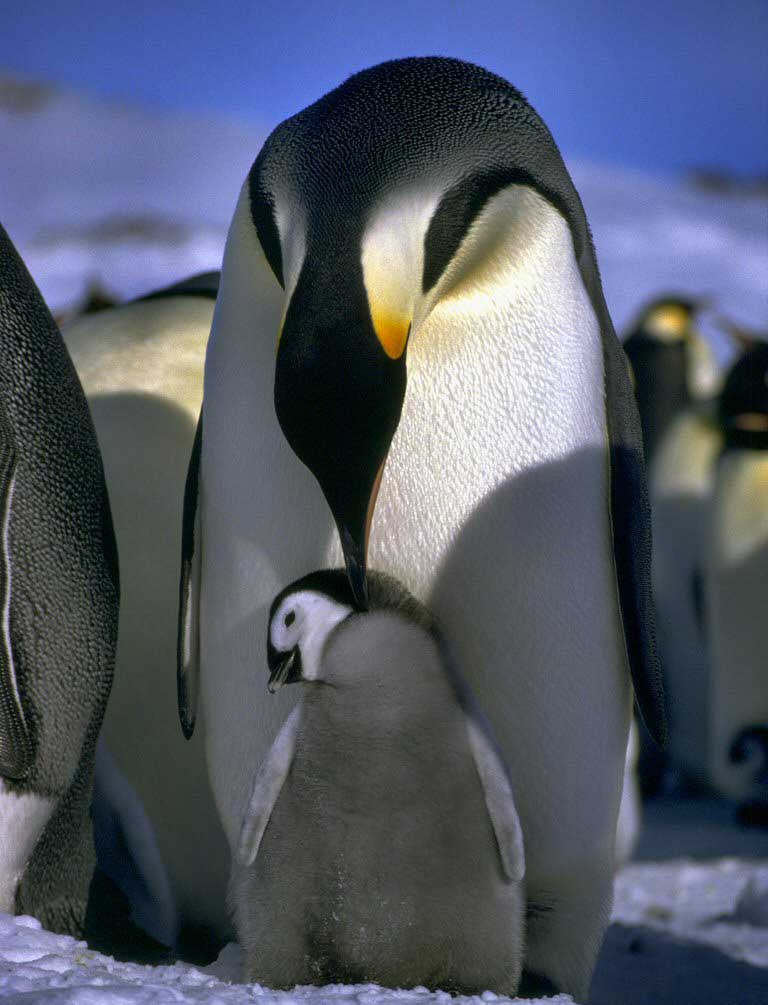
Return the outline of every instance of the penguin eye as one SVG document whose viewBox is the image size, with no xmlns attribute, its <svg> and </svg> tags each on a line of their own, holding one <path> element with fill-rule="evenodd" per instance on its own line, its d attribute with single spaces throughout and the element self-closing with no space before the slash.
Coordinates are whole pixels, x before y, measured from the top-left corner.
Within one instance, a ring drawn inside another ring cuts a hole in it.
<svg viewBox="0 0 768 1005">
<path fill-rule="evenodd" d="M 284 623 L 286 627 L 290 627 L 295 620 L 296 616 L 294 611 L 289 611 L 286 615 L 284 619 Z"/>
</svg>

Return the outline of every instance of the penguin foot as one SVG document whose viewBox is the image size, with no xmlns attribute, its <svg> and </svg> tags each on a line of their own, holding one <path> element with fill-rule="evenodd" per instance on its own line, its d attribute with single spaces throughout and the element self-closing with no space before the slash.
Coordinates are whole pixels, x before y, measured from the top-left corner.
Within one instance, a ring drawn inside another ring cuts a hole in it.
<svg viewBox="0 0 768 1005">
<path fill-rule="evenodd" d="M 517 997 L 524 998 L 538 998 L 558 995 L 562 992 L 545 976 L 530 970 L 523 970 L 521 980 L 517 992 Z"/>
<path fill-rule="evenodd" d="M 755 800 L 742 803 L 737 809 L 736 815 L 739 823 L 745 827 L 749 827 L 768 828 L 768 802 Z"/>
</svg>

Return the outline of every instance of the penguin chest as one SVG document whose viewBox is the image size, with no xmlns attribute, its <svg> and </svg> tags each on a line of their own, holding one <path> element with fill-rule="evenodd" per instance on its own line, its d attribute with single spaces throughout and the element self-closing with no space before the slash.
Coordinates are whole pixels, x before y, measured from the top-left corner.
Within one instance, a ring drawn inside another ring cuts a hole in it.
<svg viewBox="0 0 768 1005">
<path fill-rule="evenodd" d="M 766 585 L 768 581 L 768 453 L 763 451 L 740 450 L 726 453 L 718 468 L 710 533 L 710 549 L 706 585 L 711 641 L 711 686 L 709 710 L 712 733 L 711 763 L 716 787 L 735 799 L 753 796 L 752 765 L 731 764 L 728 751 L 744 729 L 768 722 L 768 695 L 765 684 L 768 667 L 768 643 Z"/>
<path fill-rule="evenodd" d="M 545 305 L 526 289 L 518 301 L 488 312 L 483 325 L 473 327 L 457 308 L 437 313 L 409 349 L 407 397 L 386 467 L 371 533 L 370 565 L 396 575 L 435 612 L 445 630 L 462 671 L 490 720 L 511 770 L 521 776 L 520 814 L 525 828 L 545 842 L 556 839 L 556 820 L 579 817 L 585 850 L 591 840 L 588 809 L 578 807 L 575 792 L 586 791 L 580 772 L 595 767 L 592 809 L 605 814 L 604 836 L 612 831 L 611 816 L 616 812 L 626 738 L 629 686 L 616 586 L 608 503 L 608 456 L 601 340 L 594 316 L 578 278 L 566 290 L 554 283 Z M 556 758 L 531 761 L 530 750 L 559 752 Z M 567 782 L 554 763 L 569 765 Z"/>
</svg>

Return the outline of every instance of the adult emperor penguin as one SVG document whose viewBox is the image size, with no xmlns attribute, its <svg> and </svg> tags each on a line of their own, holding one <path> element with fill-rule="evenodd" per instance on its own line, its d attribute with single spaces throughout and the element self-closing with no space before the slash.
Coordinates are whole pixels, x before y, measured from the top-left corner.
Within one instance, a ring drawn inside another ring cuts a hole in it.
<svg viewBox="0 0 768 1005">
<path fill-rule="evenodd" d="M 344 572 L 326 569 L 306 577 L 282 591 L 271 607 L 268 636 L 270 691 L 300 681 L 303 694 L 258 773 L 243 824 L 232 891 L 239 939 L 246 952 L 246 979 L 279 989 L 308 984 L 373 982 L 393 988 L 421 986 L 467 994 L 491 990 L 514 997 L 521 975 L 524 942 L 523 841 L 509 778 L 483 720 L 448 659 L 426 611 L 391 578 L 368 574 L 370 612 L 358 615 Z"/>
<path fill-rule="evenodd" d="M 660 785 L 666 765 L 674 768 L 675 777 L 699 783 L 706 780 L 707 672 L 703 595 L 703 563 L 705 547 L 705 530 L 716 462 L 723 440 L 715 418 L 715 398 L 723 379 L 709 345 L 696 328 L 697 315 L 709 305 L 705 300 L 669 295 L 645 307 L 624 345 L 633 367 L 649 466 L 649 485 L 652 508 L 654 552 L 653 579 L 661 657 L 664 666 L 670 719 L 670 735 L 666 762 L 644 735 L 640 763 L 644 786 L 651 791 Z"/>
<path fill-rule="evenodd" d="M 709 305 L 706 300 L 678 295 L 667 295 L 655 300 L 643 308 L 622 345 L 630 361 L 642 427 L 646 460 L 650 463 L 661 440 L 675 418 L 695 401 L 714 395 L 719 388 L 719 371 L 713 354 L 707 342 L 699 333 L 696 326 L 697 315 Z"/>
<path fill-rule="evenodd" d="M 99 451 L 84 395 L 60 334 L 40 294 L 4 229 L 0 226 L 0 609 L 3 613 L 0 635 L 0 911 L 34 914 L 48 929 L 81 935 L 95 861 L 89 812 L 94 770 L 94 750 L 113 675 L 119 600 L 118 569 L 110 511 Z"/>
<path fill-rule="evenodd" d="M 121 790 L 127 780 L 147 811 L 167 875 L 166 896 L 156 896 L 155 918 L 151 921 L 146 906 L 141 909 L 142 922 L 154 936 L 184 954 L 190 929 L 209 928 L 220 941 L 230 934 L 225 905 L 229 853 L 211 797 L 205 770 L 202 734 L 188 745 L 178 731 L 174 675 L 181 506 L 186 468 L 202 399 L 204 358 L 218 286 L 219 273 L 203 273 L 129 303 L 75 320 L 62 331 L 90 405 L 102 454 L 120 556 L 122 595 L 115 679 L 101 734 L 113 760 L 99 774 L 99 780 L 125 778 L 113 794 L 116 807 L 131 807 Z M 122 821 L 124 833 L 137 835 L 142 829 L 136 820 Z M 109 796 L 109 786 L 99 785 L 99 795 Z M 190 833 L 196 834 L 194 842 L 184 843 Z"/>
<path fill-rule="evenodd" d="M 360 73 L 273 131 L 243 186 L 228 237 L 205 372 L 204 404 L 185 494 L 181 594 L 179 695 L 182 724 L 191 733 L 201 692 L 208 766 L 217 805 L 231 846 L 236 846 L 254 767 L 261 763 L 294 702 L 291 691 L 267 703 L 252 676 L 263 649 L 266 612 L 276 591 L 311 568 L 339 564 L 336 525 L 357 604 L 366 606 L 366 557 L 434 610 L 481 706 L 486 708 L 506 763 L 516 766 L 516 800 L 526 842 L 528 933 L 526 967 L 543 982 L 584 999 L 611 906 L 613 850 L 630 714 L 630 677 L 652 733 L 664 739 L 662 692 L 654 645 L 650 580 L 650 532 L 639 423 L 624 356 L 607 313 L 584 211 L 556 147 L 531 105 L 504 79 L 452 58 L 415 58 L 386 63 Z"/>
<path fill-rule="evenodd" d="M 706 566 L 706 592 L 710 645 L 709 728 L 711 737 L 709 763 L 711 780 L 716 790 L 746 806 L 748 814 L 758 814 L 763 821 L 768 817 L 768 656 L 768 458 L 768 343 L 745 353 L 729 372 L 719 401 L 719 419 L 726 442 L 716 472 Z"/>
<path fill-rule="evenodd" d="M 668 762 L 679 779 L 704 785 L 708 780 L 709 688 L 707 629 L 704 596 L 704 575 L 711 502 L 719 456 L 724 439 L 716 415 L 716 404 L 699 403 L 690 407 L 674 419 L 661 441 L 649 469 L 649 487 L 652 506 L 654 551 L 653 572 L 654 597 L 657 611 L 659 648 L 663 662 L 669 714 Z"/>
</svg>

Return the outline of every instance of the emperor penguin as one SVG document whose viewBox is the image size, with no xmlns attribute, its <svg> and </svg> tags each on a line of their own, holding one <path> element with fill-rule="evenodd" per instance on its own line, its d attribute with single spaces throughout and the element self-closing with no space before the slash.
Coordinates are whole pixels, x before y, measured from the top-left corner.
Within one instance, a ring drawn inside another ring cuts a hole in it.
<svg viewBox="0 0 768 1005">
<path fill-rule="evenodd" d="M 744 354 L 728 373 L 719 401 L 718 416 L 724 438 L 724 448 L 717 466 L 709 527 L 705 586 L 710 646 L 710 675 L 708 721 L 710 736 L 709 763 L 710 780 L 717 791 L 742 805 L 748 818 L 768 819 L 768 342 Z"/>
<path fill-rule="evenodd" d="M 202 397 L 204 358 L 218 286 L 218 272 L 197 275 L 126 304 L 76 319 L 63 329 L 64 338 L 86 392 L 103 458 L 120 557 L 122 594 L 115 678 L 102 730 L 101 778 L 120 783 L 99 786 L 99 795 L 111 799 L 110 817 L 143 805 L 152 830 L 138 818 L 119 821 L 122 833 L 152 837 L 167 875 L 154 884 L 156 909 L 151 922 L 147 904 L 134 903 L 135 912 L 150 933 L 183 954 L 189 929 L 207 928 L 219 942 L 231 935 L 225 905 L 230 856 L 208 786 L 201 735 L 188 745 L 179 733 L 176 708 L 175 664 L 179 553 L 184 482 Z M 150 848 L 136 846 L 132 859 L 138 874 Z M 125 797 L 125 785 L 130 785 L 140 802 Z M 192 843 L 183 839 L 194 832 Z"/>
<path fill-rule="evenodd" d="M 703 581 L 710 511 L 718 460 L 723 444 L 723 435 L 717 419 L 715 402 L 693 404 L 674 419 L 661 441 L 648 471 L 654 545 L 653 582 L 657 615 L 659 648 L 664 667 L 669 720 L 668 759 L 675 779 L 700 785 L 708 782 L 709 707 L 710 703 L 708 633 Z"/>
<path fill-rule="evenodd" d="M 369 612 L 358 614 L 345 572 L 326 569 L 303 578 L 282 591 L 271 605 L 268 634 L 269 691 L 300 682 L 302 694 L 257 774 L 243 822 L 232 889 L 239 939 L 246 952 L 246 979 L 277 989 L 310 984 L 374 982 L 392 988 L 423 986 L 467 995 L 491 990 L 514 998 L 520 981 L 524 943 L 523 840 L 510 781 L 482 717 L 445 652 L 427 612 L 393 579 L 368 573 Z"/>
<path fill-rule="evenodd" d="M 345 563 L 357 607 L 366 608 L 366 561 L 399 580 L 436 615 L 481 707 L 486 709 L 505 763 L 515 766 L 515 797 L 526 843 L 528 982 L 585 997 L 611 908 L 614 845 L 631 708 L 631 682 L 653 736 L 664 740 L 663 688 L 655 651 L 650 579 L 650 528 L 639 422 L 625 358 L 607 312 L 584 210 L 553 140 L 530 104 L 505 79 L 456 59 L 426 57 L 392 61 L 358 73 L 271 133 L 244 183 L 229 232 L 206 362 L 203 408 L 186 484 L 182 544 L 179 689 L 181 726 L 191 734 L 199 701 L 205 715 L 207 770 L 230 847 L 236 848 L 254 767 L 263 761 L 296 700 L 290 688 L 267 702 L 251 672 L 265 645 L 266 615 L 275 592 L 310 569 Z"/>
<path fill-rule="evenodd" d="M 5 230 L 0 226 L 0 611 L 0 911 L 32 914 L 51 930 L 81 936 L 95 861 L 90 813 L 95 747 L 112 680 L 118 621 L 119 577 L 110 509 L 97 442 L 83 392 L 55 322 Z"/>
<path fill-rule="evenodd" d="M 699 332 L 696 325 L 697 315 L 710 305 L 705 299 L 673 294 L 669 294 L 653 301 L 642 309 L 622 344 L 630 362 L 642 427 L 646 461 L 650 463 L 663 437 L 676 417 L 695 401 L 711 397 L 718 391 L 719 369 L 708 343 Z"/>
<path fill-rule="evenodd" d="M 644 308 L 624 346 L 634 371 L 648 464 L 654 546 L 653 583 L 658 622 L 659 648 L 665 672 L 670 723 L 666 762 L 643 735 L 640 769 L 647 792 L 661 785 L 666 768 L 672 768 L 671 779 L 699 784 L 707 780 L 707 660 L 702 567 L 705 549 L 705 528 L 716 463 L 722 444 L 714 403 L 722 381 L 721 371 L 707 342 L 698 331 L 696 319 L 709 305 L 704 299 L 669 294 Z"/>
</svg>

